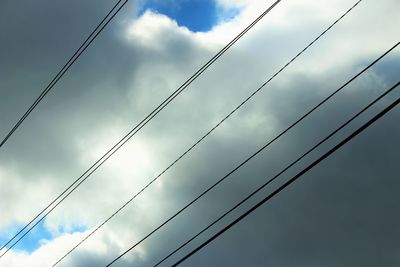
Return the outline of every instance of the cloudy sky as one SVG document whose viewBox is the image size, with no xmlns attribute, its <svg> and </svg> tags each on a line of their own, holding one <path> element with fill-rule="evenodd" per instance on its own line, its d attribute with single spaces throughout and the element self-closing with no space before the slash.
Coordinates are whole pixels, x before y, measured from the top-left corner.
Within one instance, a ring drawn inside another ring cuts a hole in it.
<svg viewBox="0 0 400 267">
<path fill-rule="evenodd" d="M 131 0 L 99 37 L 60 81 L 26 121 L 0 150 L 0 246 L 8 240 L 130 130 L 274 1 L 248 0 Z M 354 4 L 355 0 L 316 1 L 312 0 L 282 0 L 269 14 L 100 168 L 15 247 L 0 260 L 0 266 L 51 266 L 165 168 Z M 399 164 L 400 108 L 396 109 L 269 202 L 183 264 L 189 266 L 397 266 L 400 262 Z M 307 111 L 399 41 L 400 33 L 400 2 L 396 0 L 363 0 L 354 10 L 259 93 L 103 227 L 57 266 L 104 266 L 119 255 L 287 127 Z M 400 48 L 396 48 L 309 118 L 232 175 L 226 181 L 118 261 L 112 266 L 151 266 L 199 231 L 287 165 L 398 81 L 400 74 Z M 42 0 L 1 0 L 0 6 L 0 138 L 4 136 L 116 1 Z M 165 263 L 169 266 L 324 152 L 400 95 L 398 88 L 329 142 L 293 168 L 237 211 Z"/>
</svg>

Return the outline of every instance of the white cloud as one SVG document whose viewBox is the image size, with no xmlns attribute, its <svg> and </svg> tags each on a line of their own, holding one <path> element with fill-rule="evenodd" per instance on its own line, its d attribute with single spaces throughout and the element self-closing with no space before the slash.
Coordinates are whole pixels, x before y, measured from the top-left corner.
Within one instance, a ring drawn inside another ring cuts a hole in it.
<svg viewBox="0 0 400 267">
<path fill-rule="evenodd" d="M 5 230 L 17 223 L 25 222 L 76 177 L 171 92 L 273 1 L 232 1 L 218 0 L 219 5 L 225 8 L 240 8 L 241 12 L 235 19 L 217 25 L 208 33 L 194 33 L 165 16 L 148 11 L 130 23 L 119 24 L 104 42 L 116 43 L 116 48 L 102 47 L 88 55 L 85 62 L 78 66 L 77 72 L 88 73 L 94 69 L 95 76 L 81 79 L 89 85 L 89 89 L 72 78 L 64 83 L 77 86 L 58 99 L 56 90 L 54 100 L 64 105 L 43 106 L 44 113 L 51 113 L 46 117 L 36 117 L 35 122 L 40 121 L 45 129 L 57 128 L 51 133 L 59 147 L 48 147 L 56 156 L 58 151 L 66 152 L 61 147 L 68 147 L 74 159 L 74 167 L 53 169 L 49 173 L 31 168 L 23 160 L 0 165 L 0 229 Z M 83 225 L 91 229 L 106 218 L 212 126 L 347 9 L 352 5 L 349 1 L 307 1 L 282 2 L 257 26 L 197 80 L 148 126 L 102 167 L 46 220 L 46 227 L 55 233 L 58 228 Z M 225 123 L 210 139 L 211 145 L 198 148 L 172 170 L 164 175 L 156 185 L 151 187 L 133 203 L 64 262 L 64 266 L 81 266 L 81 261 L 107 262 L 148 232 L 175 210 L 192 198 L 188 193 L 200 191 L 214 178 L 243 156 L 233 153 L 220 159 L 220 164 L 213 159 L 222 153 L 211 149 L 229 149 L 227 141 L 235 141 L 245 148 L 240 152 L 247 153 L 264 142 L 265 136 L 270 136 L 289 118 L 295 117 L 301 105 L 334 88 L 363 65 L 392 45 L 398 36 L 399 17 L 394 15 L 399 1 L 365 1 L 319 43 L 289 68 L 233 118 Z M 47 242 L 31 254 L 13 251 L 0 262 L 0 266 L 49 266 L 91 230 L 82 233 L 62 234 Z M 159 251 L 159 247 L 143 244 L 135 254 L 128 254 L 127 260 L 140 262 L 151 258 L 153 249 Z M 377 73 L 371 73 L 360 84 L 369 84 L 371 89 L 385 83 Z M 27 159 L 38 159 L 45 167 L 47 158 L 34 148 L 27 152 Z M 108 61 L 102 57 L 109 52 L 120 55 L 121 61 Z M 304 91 L 300 93 L 296 85 L 299 78 Z M 41 130 L 27 124 L 36 136 Z M 47 146 L 47 140 L 42 140 L 37 146 Z M 216 171 L 209 170 L 211 162 L 215 164 Z M 108 77 L 123 77 L 124 82 Z M 70 104 L 75 109 L 71 111 L 64 107 Z M 192 156 L 199 166 L 189 162 Z M 113 103 L 108 106 L 102 105 L 109 100 Z M 26 203 L 31 203 L 30 209 L 26 209 Z M 102 114 L 110 114 L 104 120 Z M 383 19 L 380 14 L 388 14 Z"/>
<path fill-rule="evenodd" d="M 85 237 L 91 230 L 85 232 L 69 234 L 65 234 L 50 241 L 43 240 L 40 248 L 30 254 L 25 252 L 13 251 L 3 259 L 2 265 L 6 266 L 30 266 L 34 267 L 51 266 L 69 250 Z M 90 249 L 84 248 L 78 253 L 72 255 L 72 257 L 66 259 L 60 263 L 60 266 L 72 266 L 70 265 L 80 264 L 74 260 L 74 256 L 79 258 L 88 254 L 93 258 L 98 257 L 103 260 L 107 260 L 107 255 L 110 253 L 122 253 L 126 240 L 122 237 L 115 236 L 110 232 L 106 233 L 102 232 L 92 237 L 93 241 L 91 244 Z M 127 256 L 128 260 L 132 261 L 138 258 L 144 257 L 144 252 L 140 246 L 135 254 L 131 254 Z M 99 258 L 91 260 L 95 263 Z"/>
</svg>

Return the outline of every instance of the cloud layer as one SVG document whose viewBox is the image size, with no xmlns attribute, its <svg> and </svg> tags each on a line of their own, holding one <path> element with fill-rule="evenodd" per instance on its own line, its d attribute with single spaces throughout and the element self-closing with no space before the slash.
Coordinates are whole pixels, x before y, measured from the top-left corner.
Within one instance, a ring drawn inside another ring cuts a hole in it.
<svg viewBox="0 0 400 267">
<path fill-rule="evenodd" d="M 5 239 L 20 225 L 25 223 L 85 170 L 273 1 L 220 1 L 216 3 L 223 8 L 240 8 L 240 13 L 233 20 L 220 22 L 207 32 L 192 32 L 166 16 L 148 11 L 138 16 L 140 3 L 132 2 L 70 71 L 0 152 L 0 236 Z M 396 109 L 358 138 L 265 206 L 187 262 L 187 266 L 360 266 L 395 265 L 399 263 L 398 228 L 400 217 L 395 205 L 398 201 L 396 151 L 400 112 Z M 320 3 L 309 0 L 282 2 L 263 20 L 117 153 L 45 220 L 44 226 L 53 238 L 41 240 L 35 252 L 13 250 L 0 260 L 0 266 L 50 266 L 211 128 L 353 4 L 343 0 Z M 379 1 L 364 0 L 353 12 L 190 153 L 180 161 L 104 227 L 62 262 L 60 266 L 104 266 L 209 186 L 398 41 L 399 18 L 396 13 L 400 6 L 397 0 Z M 237 202 L 289 163 L 397 81 L 400 71 L 400 50 L 396 49 L 315 114 L 237 172 L 226 182 L 118 262 L 114 266 L 147 266 L 153 264 Z M 1 44 L 0 83 L 0 133 L 2 137 L 60 65 L 110 6 L 109 1 L 57 3 L 43 0 L 41 4 L 23 7 L 33 12 L 21 12 L 21 4 L 8 1 L 0 3 L 0 18 L 8 23 L 0 23 L 0 32 L 9 37 Z M 334 140 L 337 141 L 400 94 L 395 92 Z M 334 141 L 319 150 L 279 180 L 276 186 L 331 146 Z M 212 231 L 227 223 L 229 218 Z"/>
</svg>

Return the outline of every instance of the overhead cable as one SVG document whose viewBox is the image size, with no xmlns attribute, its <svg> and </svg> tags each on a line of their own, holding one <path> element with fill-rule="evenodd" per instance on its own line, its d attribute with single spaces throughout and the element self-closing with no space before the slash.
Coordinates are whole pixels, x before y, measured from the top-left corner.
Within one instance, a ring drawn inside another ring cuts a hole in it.
<svg viewBox="0 0 400 267">
<path fill-rule="evenodd" d="M 287 187 L 303 175 L 305 174 L 324 160 L 326 159 L 336 151 L 351 140 L 356 137 L 374 123 L 381 118 L 395 107 L 400 103 L 400 98 L 399 98 L 393 102 L 380 112 L 343 140 L 319 158 L 290 179 L 271 193 L 236 219 L 229 224 L 213 235 L 200 245 L 186 255 L 174 264 L 172 266 L 174 267 L 179 265 L 203 248 L 207 245 L 246 217 L 268 201 Z M 396 88 L 399 84 L 399 81 L 395 86 Z"/>
<path fill-rule="evenodd" d="M 223 48 L 186 81 L 149 114 L 138 124 L 110 149 L 88 169 L 69 186 L 53 200 L 28 223 L 22 228 L 9 240 L 4 244 L 0 250 L 6 249 L 0 256 L 1 258 L 9 251 L 46 217 L 62 202 L 97 170 L 105 162 L 139 131 L 152 119 L 160 112 L 181 93 L 196 79 L 231 47 L 275 7 L 283 0 L 277 0 L 241 32 L 235 37 Z"/>
<path fill-rule="evenodd" d="M 122 0 L 119 0 L 112 8 L 103 19 L 90 34 L 82 44 L 75 52 L 55 76 L 41 93 L 8 133 L 3 139 L 0 143 L 0 149 L 8 140 L 20 126 L 24 121 L 43 99 L 53 88 L 56 84 L 64 75 L 68 70 L 91 44 L 109 23 L 119 12 L 122 8 L 129 0 L 125 0 L 121 5 Z"/>
<path fill-rule="evenodd" d="M 221 178 L 210 187 L 191 201 L 169 218 L 145 236 L 140 240 L 130 247 L 122 254 L 115 259 L 114 262 L 116 261 L 130 251 L 164 226 L 202 197 L 239 169 L 254 157 L 275 141 L 292 128 L 327 101 L 340 91 L 346 86 L 363 73 L 383 57 L 380 57 L 372 63 L 334 92 L 326 98 L 316 106 L 300 118 L 294 123 L 281 133 L 269 142 L 262 147 L 240 164 L 231 171 L 228 174 Z M 399 43 L 394 46 L 396 47 Z"/>
<path fill-rule="evenodd" d="M 218 180 L 204 191 L 183 207 L 162 223 L 141 239 L 135 243 L 116 258 L 107 266 L 109 266 L 121 258 L 140 244 L 171 221 L 180 214 L 200 199 L 209 192 L 220 184 L 238 170 L 246 164 L 270 145 L 282 136 L 287 132 L 298 124 L 313 112 L 321 106 L 344 88 L 377 62 L 383 57 L 379 57 L 378 59 L 373 62 L 365 68 L 360 72 L 354 76 L 348 81 L 327 97 L 317 105 L 311 109 L 278 135 L 268 142 L 254 153 L 243 161 L 233 169 L 224 176 Z"/>
<path fill-rule="evenodd" d="M 180 160 L 189 153 L 192 149 L 198 145 L 203 141 L 216 129 L 226 120 L 249 101 L 256 94 L 276 77 L 280 73 L 302 54 L 327 32 L 346 15 L 357 5 L 363 0 L 356 3 L 332 24 L 311 42 L 302 50 L 288 62 L 280 69 L 270 78 L 245 99 L 227 115 L 212 128 L 176 159 L 166 168 L 134 195 L 118 209 L 99 225 L 95 228 L 86 236 L 72 248 L 56 262 L 53 266 L 55 266 L 59 263 L 64 259 L 90 237 L 107 223 L 128 205 L 138 196 L 144 191 L 153 183 L 157 180 L 166 172 Z"/>
<path fill-rule="evenodd" d="M 195 239 L 222 220 L 224 218 L 243 204 L 250 199 L 267 186 L 308 155 L 327 141 L 357 118 L 375 104 L 399 86 L 399 82 L 390 88 L 365 107 L 360 111 L 323 139 L 306 152 L 299 157 L 278 173 L 247 196 L 226 212 L 200 231 L 185 242 L 154 265 L 154 267 L 158 266 L 179 251 L 188 244 Z"/>
</svg>

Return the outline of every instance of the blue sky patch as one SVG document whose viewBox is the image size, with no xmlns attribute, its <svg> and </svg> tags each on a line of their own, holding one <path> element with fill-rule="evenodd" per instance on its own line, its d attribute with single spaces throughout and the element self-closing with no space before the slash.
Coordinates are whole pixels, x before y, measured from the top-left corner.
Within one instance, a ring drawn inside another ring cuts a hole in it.
<svg viewBox="0 0 400 267">
<path fill-rule="evenodd" d="M 41 246 L 41 245 L 40 241 L 44 239 L 51 240 L 52 236 L 50 232 L 44 227 L 44 222 L 42 221 L 28 234 L 18 243 L 13 247 L 13 251 L 14 250 L 24 251 L 30 253 L 37 249 L 37 248 Z M 0 239 L 1 245 L 2 246 L 13 236 L 8 236 L 0 235 Z M 12 228 L 16 230 L 14 231 L 9 231 L 14 234 L 18 232 L 17 231 L 23 227 L 21 224 L 19 227 L 14 227 Z M 10 243 L 11 246 L 14 243 Z"/>
<path fill-rule="evenodd" d="M 211 30 L 212 27 L 218 23 L 218 9 L 216 4 L 214 0 L 175 0 L 177 1 L 169 0 L 148 0 L 145 4 L 141 13 L 148 9 L 165 15 L 177 21 L 178 25 L 187 27 L 190 30 L 194 32 L 205 32 Z"/>
<path fill-rule="evenodd" d="M 19 242 L 13 247 L 13 250 L 22 251 L 29 253 L 33 252 L 41 246 L 43 240 L 50 240 L 55 239 L 53 235 L 45 226 L 44 222 L 42 221 L 29 233 Z M 0 233 L 0 248 L 15 234 L 24 226 L 21 225 L 17 227 L 13 227 L 7 231 L 6 230 L 7 236 L 3 234 L 2 236 Z M 87 227 L 81 226 L 72 226 L 68 232 L 68 233 L 83 232 L 87 230 Z M 65 232 L 59 231 L 60 234 L 67 233 Z M 12 242 L 6 247 L 8 247 L 14 243 Z"/>
<path fill-rule="evenodd" d="M 58 232 L 62 234 L 63 233 L 74 233 L 81 232 L 79 233 L 86 231 L 88 228 L 86 226 L 80 225 L 72 225 L 74 226 L 69 226 L 67 231 L 66 229 L 65 231 L 65 228 L 61 226 L 58 227 Z"/>
</svg>

